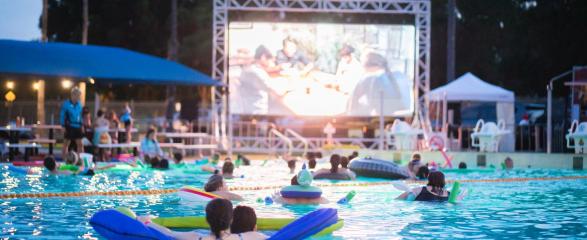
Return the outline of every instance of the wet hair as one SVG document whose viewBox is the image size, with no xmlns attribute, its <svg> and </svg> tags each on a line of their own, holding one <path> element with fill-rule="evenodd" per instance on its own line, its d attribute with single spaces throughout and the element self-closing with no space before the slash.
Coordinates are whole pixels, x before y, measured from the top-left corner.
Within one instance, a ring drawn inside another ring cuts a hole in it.
<svg viewBox="0 0 587 240">
<path fill-rule="evenodd" d="M 514 164 L 513 160 L 509 156 L 505 158 L 504 162 L 506 169 L 510 169 L 513 168 Z"/>
<path fill-rule="evenodd" d="M 421 155 L 418 153 L 414 153 L 411 158 L 413 159 L 411 160 L 415 160 L 418 159 L 416 160 L 421 160 Z"/>
<path fill-rule="evenodd" d="M 439 171 L 432 171 L 428 176 L 428 182 L 427 186 L 433 187 L 432 188 L 432 192 L 433 192 L 439 195 L 442 195 L 444 187 L 445 187 L 445 177 L 443 173 Z"/>
<path fill-rule="evenodd" d="M 257 218 L 255 211 L 253 208 L 246 206 L 237 206 L 233 211 L 233 220 L 231 225 L 230 230 L 232 234 L 238 234 L 247 232 L 254 231 L 256 226 Z"/>
<path fill-rule="evenodd" d="M 178 164 L 176 163 L 181 163 L 181 162 L 183 159 L 183 155 L 180 153 L 174 153 L 173 155 L 175 163 Z"/>
<path fill-rule="evenodd" d="M 288 168 L 293 169 L 295 169 L 296 165 L 296 161 L 294 160 L 289 160 L 288 162 L 287 160 Z"/>
<path fill-rule="evenodd" d="M 223 185 L 223 183 L 224 181 L 222 176 L 217 174 L 213 174 L 215 175 L 210 176 L 207 183 L 205 184 L 204 189 L 207 192 L 214 192 L 219 190 Z"/>
<path fill-rule="evenodd" d="M 232 174 L 234 170 L 235 167 L 233 163 L 229 161 L 225 161 L 222 167 L 222 173 L 225 174 Z"/>
<path fill-rule="evenodd" d="M 417 178 L 422 180 L 428 178 L 430 171 L 427 166 L 420 166 L 417 171 L 416 176 Z"/>
<path fill-rule="evenodd" d="M 460 162 L 458 166 L 459 169 L 467 169 L 467 164 L 464 162 Z"/>
<path fill-rule="evenodd" d="M 55 160 L 54 157 L 50 156 L 48 157 L 46 157 L 43 162 L 44 167 L 50 171 L 54 171 L 56 169 L 57 165 Z"/>
<path fill-rule="evenodd" d="M 291 185 L 300 185 L 297 179 L 297 175 L 296 175 L 293 177 L 292 178 L 290 182 Z"/>
<path fill-rule="evenodd" d="M 243 165 L 248 166 L 249 166 L 251 162 L 250 163 L 250 159 L 249 159 L 243 155 L 239 154 L 237 155 L 237 159 L 241 159 L 243 163 Z"/>
<path fill-rule="evenodd" d="M 316 160 L 315 159 L 311 159 L 308 161 L 308 165 L 309 169 L 315 169 L 315 168 L 317 164 Z"/>
<path fill-rule="evenodd" d="M 169 169 L 169 161 L 167 159 L 163 159 L 159 161 L 159 163 L 158 168 L 163 169 Z"/>
<path fill-rule="evenodd" d="M 256 59 L 254 60 L 259 60 L 264 56 L 268 58 L 272 58 L 273 56 L 271 52 L 268 48 L 263 45 L 261 45 L 256 49 L 254 57 Z"/>
<path fill-rule="evenodd" d="M 221 239 L 221 232 L 230 228 L 233 218 L 233 207 L 232 203 L 228 200 L 220 198 L 216 198 L 209 202 L 206 207 L 206 221 L 208 222 L 211 231 L 217 239 Z"/>
<path fill-rule="evenodd" d="M 340 156 L 337 154 L 333 154 L 330 159 L 331 168 L 330 171 L 332 173 L 337 173 L 340 162 Z"/>
<path fill-rule="evenodd" d="M 216 153 L 212 155 L 212 157 L 211 161 L 214 162 L 218 162 L 220 158 L 220 155 Z"/>
<path fill-rule="evenodd" d="M 342 168 L 348 168 L 348 166 L 349 162 L 350 162 L 348 157 L 342 156 L 340 158 L 340 164 Z"/>
<path fill-rule="evenodd" d="M 358 152 L 357 151 L 353 151 L 351 155 L 348 157 L 349 161 L 354 159 L 354 158 L 358 157 Z"/>
</svg>

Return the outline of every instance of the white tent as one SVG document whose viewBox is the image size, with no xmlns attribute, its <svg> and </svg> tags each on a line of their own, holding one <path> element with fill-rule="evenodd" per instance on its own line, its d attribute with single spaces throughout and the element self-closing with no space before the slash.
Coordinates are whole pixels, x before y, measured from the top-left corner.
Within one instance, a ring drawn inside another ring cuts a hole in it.
<svg viewBox="0 0 587 240">
<path fill-rule="evenodd" d="M 500 150 L 505 151 L 515 151 L 515 127 L 514 108 L 515 96 L 514 92 L 505 89 L 488 83 L 480 79 L 472 73 L 468 72 L 450 83 L 430 91 L 429 96 L 432 101 L 442 101 L 445 99 L 449 102 L 462 102 L 466 101 L 479 102 L 496 102 L 496 110 L 497 120 L 502 119 L 505 121 L 506 127 L 512 133 L 503 139 L 500 145 Z"/>
</svg>

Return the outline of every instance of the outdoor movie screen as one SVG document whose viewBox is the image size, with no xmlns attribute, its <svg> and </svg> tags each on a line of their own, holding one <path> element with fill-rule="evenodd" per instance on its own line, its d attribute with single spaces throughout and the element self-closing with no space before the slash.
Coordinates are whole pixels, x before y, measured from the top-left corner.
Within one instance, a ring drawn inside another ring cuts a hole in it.
<svg viewBox="0 0 587 240">
<path fill-rule="evenodd" d="M 379 116 L 382 108 L 384 116 L 409 116 L 414 110 L 414 69 L 416 65 L 415 50 L 415 26 L 409 25 L 354 24 L 305 23 L 231 22 L 229 26 L 229 69 L 230 109 L 233 114 L 292 116 Z"/>
</svg>

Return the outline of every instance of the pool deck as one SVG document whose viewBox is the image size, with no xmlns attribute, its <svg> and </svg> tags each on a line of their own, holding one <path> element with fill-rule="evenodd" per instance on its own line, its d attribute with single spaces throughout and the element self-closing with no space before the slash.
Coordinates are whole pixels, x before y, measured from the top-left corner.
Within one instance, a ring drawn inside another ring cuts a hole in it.
<svg viewBox="0 0 587 240">
<path fill-rule="evenodd" d="M 474 152 L 447 152 L 448 156 L 452 157 L 452 163 L 453 167 L 457 167 L 460 162 L 465 162 L 469 168 L 480 168 L 492 166 L 499 167 L 506 157 L 511 157 L 514 163 L 514 168 L 535 168 L 558 169 L 569 169 L 582 170 L 587 169 L 587 154 L 555 153 L 550 154 L 542 153 L 520 152 L 498 153 L 492 153 Z M 360 156 L 373 156 L 379 158 L 392 160 L 395 162 L 407 162 L 414 152 L 402 151 L 403 152 L 391 151 L 359 150 Z M 445 161 L 441 153 L 437 151 L 421 151 L 422 161 L 426 163 L 433 161 L 442 165 Z"/>
</svg>

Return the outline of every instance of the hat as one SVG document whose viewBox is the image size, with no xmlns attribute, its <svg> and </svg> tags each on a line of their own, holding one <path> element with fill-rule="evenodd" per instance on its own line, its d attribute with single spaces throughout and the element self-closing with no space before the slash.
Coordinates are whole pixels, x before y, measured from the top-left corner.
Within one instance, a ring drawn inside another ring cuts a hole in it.
<svg viewBox="0 0 587 240">
<path fill-rule="evenodd" d="M 297 174 L 297 180 L 300 186 L 310 186 L 312 182 L 313 178 L 312 174 L 306 169 L 306 165 L 305 164 L 302 166 L 302 170 Z"/>
</svg>

